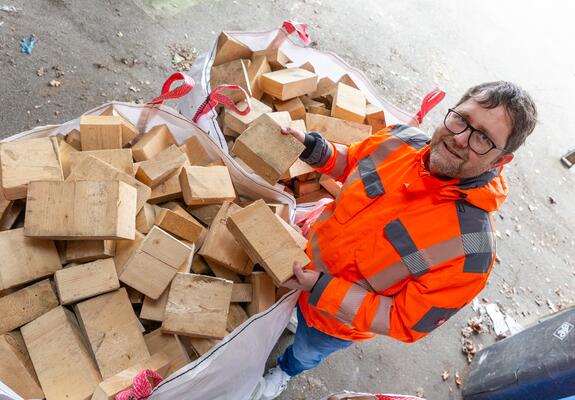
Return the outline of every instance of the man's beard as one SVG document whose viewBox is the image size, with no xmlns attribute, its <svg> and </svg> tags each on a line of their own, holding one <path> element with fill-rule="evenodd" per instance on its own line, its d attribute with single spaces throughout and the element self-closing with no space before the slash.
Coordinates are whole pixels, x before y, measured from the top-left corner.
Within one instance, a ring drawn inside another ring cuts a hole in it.
<svg viewBox="0 0 575 400">
<path fill-rule="evenodd" d="M 465 163 L 465 158 L 460 160 L 450 159 L 446 159 L 447 155 L 439 154 L 442 152 L 448 152 L 449 150 L 440 147 L 445 146 L 444 136 L 436 142 L 432 141 L 430 150 L 429 169 L 432 174 L 441 178 L 456 178 L 460 177 Z M 450 145 L 452 149 L 454 146 Z"/>
</svg>

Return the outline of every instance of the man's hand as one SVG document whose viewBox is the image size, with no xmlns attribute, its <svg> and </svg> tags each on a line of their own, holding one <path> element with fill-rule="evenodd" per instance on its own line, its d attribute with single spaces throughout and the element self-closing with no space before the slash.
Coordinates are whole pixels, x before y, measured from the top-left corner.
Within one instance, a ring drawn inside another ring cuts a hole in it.
<svg viewBox="0 0 575 400">
<path fill-rule="evenodd" d="M 304 269 L 300 263 L 296 261 L 293 266 L 294 274 L 295 276 L 284 283 L 283 286 L 290 289 L 302 290 L 309 291 L 312 289 L 319 278 L 320 274 L 319 272 L 312 270 Z"/>
<path fill-rule="evenodd" d="M 281 129 L 281 133 L 284 135 L 291 135 L 303 144 L 305 140 L 305 132 L 300 131 L 300 130 L 289 127 L 287 127 Z"/>
</svg>

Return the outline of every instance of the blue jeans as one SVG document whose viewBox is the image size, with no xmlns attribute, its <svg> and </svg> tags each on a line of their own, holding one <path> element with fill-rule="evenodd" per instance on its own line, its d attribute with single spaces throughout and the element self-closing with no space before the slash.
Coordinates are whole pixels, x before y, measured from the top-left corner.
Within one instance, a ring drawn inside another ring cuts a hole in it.
<svg viewBox="0 0 575 400">
<path fill-rule="evenodd" d="M 298 324 L 293 344 L 288 347 L 284 353 L 278 359 L 278 363 L 281 369 L 289 375 L 293 376 L 297 375 L 306 370 L 312 369 L 321 363 L 327 356 L 336 351 L 344 349 L 352 345 L 352 341 L 345 340 L 328 335 L 312 327 L 308 327 L 299 307 L 297 307 Z"/>
</svg>

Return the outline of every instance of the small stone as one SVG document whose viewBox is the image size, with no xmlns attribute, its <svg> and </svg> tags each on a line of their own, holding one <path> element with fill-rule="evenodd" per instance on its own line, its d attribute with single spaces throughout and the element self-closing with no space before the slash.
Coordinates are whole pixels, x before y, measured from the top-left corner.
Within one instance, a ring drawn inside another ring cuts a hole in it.
<svg viewBox="0 0 575 400">
<path fill-rule="evenodd" d="M 529 211 L 533 212 L 534 211 L 536 210 L 536 207 L 531 204 L 529 204 L 528 207 Z"/>
<path fill-rule="evenodd" d="M 52 87 L 57 87 L 61 86 L 61 81 L 56 80 L 52 80 L 49 82 L 49 86 Z"/>
<path fill-rule="evenodd" d="M 505 233 L 506 236 L 510 237 L 511 235 L 511 231 L 510 230 L 506 230 Z"/>
<path fill-rule="evenodd" d="M 458 372 L 456 372 L 455 375 L 455 381 L 457 386 L 460 387 L 462 383 L 462 381 L 460 376 Z"/>
<path fill-rule="evenodd" d="M 557 202 L 553 197 L 549 196 L 548 195 L 548 199 L 549 203 L 553 205 L 557 204 Z"/>
<path fill-rule="evenodd" d="M 44 68 L 42 67 L 38 69 L 37 72 L 37 76 L 41 77 L 44 76 L 45 72 Z"/>
<path fill-rule="evenodd" d="M 122 32 L 120 31 L 118 32 L 117 33 L 117 37 L 122 38 L 124 36 Z"/>
<path fill-rule="evenodd" d="M 424 389 L 420 387 L 416 389 L 416 396 L 420 397 L 424 397 Z"/>
<path fill-rule="evenodd" d="M 441 376 L 443 381 L 447 381 L 448 380 L 450 375 L 449 374 L 447 371 L 443 371 L 442 376 Z"/>
</svg>

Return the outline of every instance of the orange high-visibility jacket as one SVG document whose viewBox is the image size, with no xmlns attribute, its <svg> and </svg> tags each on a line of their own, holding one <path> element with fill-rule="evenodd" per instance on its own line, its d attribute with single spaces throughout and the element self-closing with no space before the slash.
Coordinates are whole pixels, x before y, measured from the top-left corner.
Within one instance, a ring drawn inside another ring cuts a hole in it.
<svg viewBox="0 0 575 400">
<path fill-rule="evenodd" d="M 358 341 L 371 338 L 377 334 L 384 334 L 405 342 L 413 342 L 425 336 L 472 300 L 485 286 L 495 258 L 495 226 L 490 212 L 498 209 L 507 195 L 507 188 L 498 168 L 471 179 L 441 180 L 430 175 L 424 163 L 429 156 L 429 138 L 418 129 L 402 125 L 390 126 L 361 142 L 347 146 L 330 143 L 316 133 L 311 133 L 316 139 L 312 154 L 304 159 L 319 171 L 343 183 L 342 192 L 334 202 L 329 204 L 312 227 L 306 252 L 312 261 L 308 267 L 324 273 L 310 292 L 303 292 L 299 300 L 299 305 L 308 324 L 327 334 L 344 339 Z"/>
</svg>

